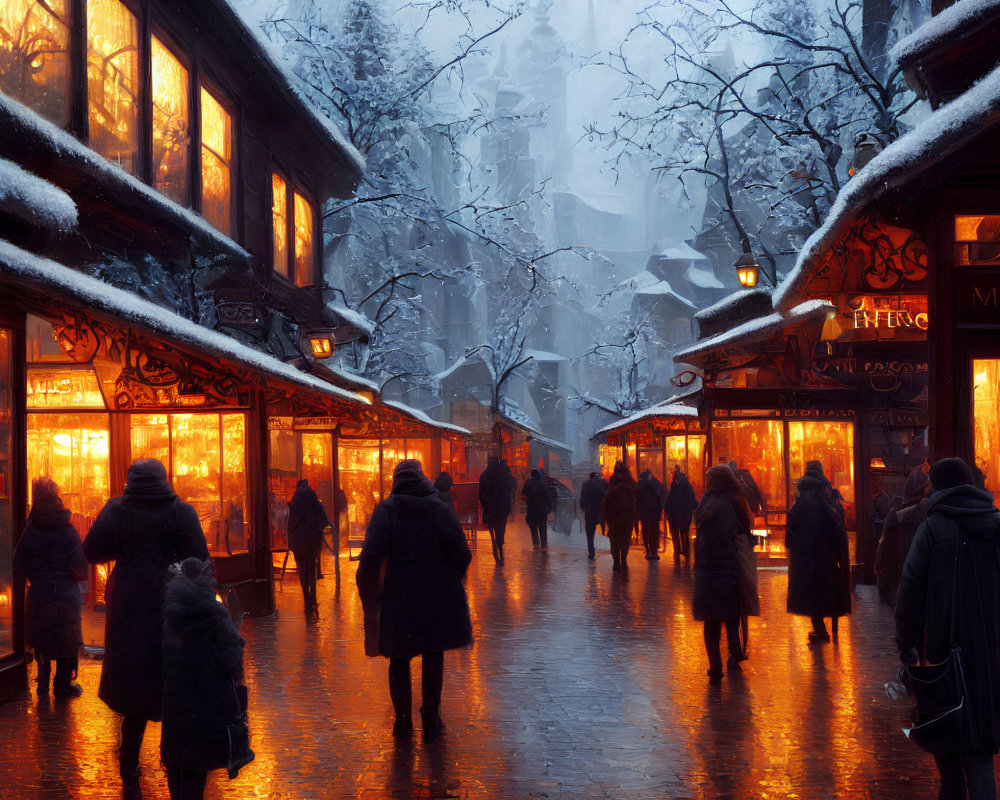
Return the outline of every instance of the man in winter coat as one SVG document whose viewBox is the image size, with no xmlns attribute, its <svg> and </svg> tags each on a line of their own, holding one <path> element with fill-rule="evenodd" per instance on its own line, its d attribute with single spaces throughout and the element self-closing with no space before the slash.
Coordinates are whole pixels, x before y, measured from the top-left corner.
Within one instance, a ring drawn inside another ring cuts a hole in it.
<svg viewBox="0 0 1000 800">
<path fill-rule="evenodd" d="M 640 524 L 645 551 L 645 559 L 650 560 L 659 560 L 660 526 L 664 500 L 662 483 L 648 469 L 643 471 L 637 484 L 637 496 L 636 509 Z"/>
<path fill-rule="evenodd" d="M 833 639 L 838 636 L 838 617 L 851 613 L 850 561 L 843 507 L 837 499 L 819 461 L 808 461 L 805 473 L 796 484 L 797 497 L 787 516 L 785 543 L 789 556 L 787 602 L 787 612 L 810 617 L 813 629 L 809 634 L 810 642 L 830 642 L 830 635 L 827 631 L 824 618 L 831 617 Z"/>
<path fill-rule="evenodd" d="M 455 512 L 444 503 L 423 473 L 419 460 L 403 460 L 395 468 L 391 495 L 374 509 L 366 534 L 356 578 L 361 600 L 366 613 L 380 606 L 378 652 L 389 658 L 389 691 L 396 717 L 392 735 L 405 739 L 413 733 L 410 660 L 419 654 L 422 658 L 422 705 L 420 709 L 425 742 L 433 742 L 445 728 L 439 712 L 443 683 L 444 651 L 472 644 L 472 624 L 463 579 L 472 555 Z M 384 564 L 385 570 L 381 587 L 379 577 Z"/>
<path fill-rule="evenodd" d="M 529 529 L 534 549 L 547 549 L 547 519 L 553 508 L 552 494 L 543 479 L 540 470 L 532 469 L 529 479 L 525 482 L 522 488 L 522 494 L 525 498 L 526 510 L 525 518 Z"/>
<path fill-rule="evenodd" d="M 758 616 L 760 611 L 751 532 L 753 517 L 737 476 L 729 466 L 723 464 L 711 468 L 706 475 L 706 490 L 694 514 L 696 525 L 693 618 L 704 622 L 704 640 L 709 663 L 708 675 L 711 684 L 719 684 L 723 676 L 720 642 L 722 624 L 726 626 L 729 651 L 730 670 L 739 670 L 738 662 L 746 658 L 740 638 L 740 616 Z"/>
<path fill-rule="evenodd" d="M 316 592 L 317 566 L 324 542 L 323 533 L 325 528 L 332 525 L 318 496 L 306 479 L 301 479 L 289 504 L 288 529 L 288 545 L 294 556 L 304 601 L 304 610 L 307 615 L 314 616 L 318 608 Z"/>
<path fill-rule="evenodd" d="M 498 565 L 504 564 L 503 548 L 505 541 L 505 531 L 508 518 L 512 508 L 512 497 L 517 483 L 506 464 L 495 456 L 489 456 L 487 467 L 479 477 L 479 499 L 482 510 L 482 521 L 490 531 L 494 557 Z"/>
<path fill-rule="evenodd" d="M 164 688 L 161 739 L 161 757 L 166 770 L 171 800 L 199 800 L 203 797 L 208 771 L 230 767 L 238 768 L 255 758 L 246 737 L 229 737 L 240 709 L 238 686 L 242 680 L 243 641 L 224 606 L 215 599 L 216 583 L 212 561 L 188 558 L 170 568 L 171 577 L 166 592 L 163 614 L 163 636 Z"/>
<path fill-rule="evenodd" d="M 583 483 L 580 492 L 580 507 L 584 514 L 584 526 L 588 551 L 588 558 L 593 561 L 596 557 L 595 544 L 596 528 L 600 519 L 601 506 L 607 487 L 598 472 L 591 472 L 587 481 Z"/>
<path fill-rule="evenodd" d="M 162 616 L 168 566 L 191 556 L 205 560 L 210 556 L 196 509 L 178 498 L 168 481 L 164 464 L 154 459 L 139 459 L 130 466 L 123 496 L 110 499 L 98 514 L 83 543 L 84 554 L 91 563 L 116 562 L 106 585 L 105 649 L 98 695 L 114 711 L 123 715 L 119 753 L 120 772 L 125 788 L 123 798 L 139 797 L 139 762 L 140 748 L 147 720 L 160 721 L 163 701 Z"/>
<path fill-rule="evenodd" d="M 900 507 L 890 510 L 884 524 L 883 533 L 877 548 L 874 569 L 881 598 L 891 607 L 895 606 L 897 591 L 902 568 L 916 532 L 927 516 L 927 497 L 929 465 L 925 462 L 911 470 L 904 487 L 904 500 Z"/>
<path fill-rule="evenodd" d="M 601 519 L 607 524 L 607 531 L 610 542 L 614 570 L 626 569 L 629 545 L 636 521 L 636 483 L 625 464 L 619 460 L 615 466 L 608 489 L 603 498 L 601 510 Z"/>
<path fill-rule="evenodd" d="M 967 694 L 965 705 L 968 722 L 967 739 L 960 743 L 963 751 L 935 757 L 941 777 L 941 798 L 995 798 L 994 756 L 1000 749 L 1000 534 L 1000 514 L 989 491 L 974 487 L 971 468 L 958 457 L 937 461 L 929 470 L 930 494 L 927 505 L 927 518 L 917 531 L 903 567 L 895 612 L 896 641 L 902 662 L 942 663 L 954 645 L 961 647 Z M 953 603 L 956 630 L 952 631 Z"/>
<path fill-rule="evenodd" d="M 679 566 L 681 555 L 690 566 L 690 548 L 689 531 L 694 511 L 698 504 L 694 490 L 687 477 L 680 469 L 679 465 L 675 465 L 673 477 L 670 488 L 665 501 L 665 512 L 672 540 L 675 566 Z"/>
<path fill-rule="evenodd" d="M 82 550 L 79 534 L 70 521 L 70 511 L 64 507 L 57 485 L 46 476 L 35 480 L 32 485 L 32 504 L 26 527 L 17 545 L 13 559 L 13 571 L 24 573 L 30 582 L 26 615 L 26 641 L 34 648 L 34 656 L 38 666 L 37 695 L 42 698 L 48 695 L 52 660 L 56 662 L 53 692 L 57 698 L 72 698 L 82 694 L 82 687 L 74 681 L 78 666 L 79 648 L 82 644 L 82 606 L 79 583 L 87 579 L 88 565 Z"/>
</svg>

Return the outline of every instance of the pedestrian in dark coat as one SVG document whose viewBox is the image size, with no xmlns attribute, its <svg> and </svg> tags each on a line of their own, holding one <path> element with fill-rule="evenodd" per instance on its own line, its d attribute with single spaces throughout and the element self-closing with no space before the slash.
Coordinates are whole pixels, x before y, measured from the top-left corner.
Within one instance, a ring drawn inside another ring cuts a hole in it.
<svg viewBox="0 0 1000 800">
<path fill-rule="evenodd" d="M 163 668 L 164 688 L 161 736 L 161 757 L 166 770 L 171 800 L 202 800 L 208 771 L 225 768 L 235 759 L 242 765 L 253 759 L 253 752 L 232 753 L 227 726 L 236 722 L 238 687 L 242 680 L 243 642 L 226 608 L 216 600 L 216 582 L 212 562 L 189 558 L 170 568 L 171 578 L 167 587 L 163 615 Z"/>
<path fill-rule="evenodd" d="M 600 520 L 601 506 L 607 487 L 598 472 L 591 472 L 587 481 L 584 482 L 581 488 L 579 501 L 581 509 L 584 513 L 584 526 L 588 550 L 588 558 L 593 561 L 596 557 L 595 544 L 596 528 Z"/>
<path fill-rule="evenodd" d="M 940 798 L 995 798 L 994 756 L 1000 749 L 1000 580 L 1000 514 L 989 491 L 975 487 L 970 467 L 959 458 L 947 458 L 934 463 L 929 472 L 930 490 L 926 521 L 919 527 L 904 564 L 895 611 L 896 642 L 903 662 L 941 663 L 948 657 L 953 643 L 961 648 L 966 686 L 967 738 L 960 742 L 961 752 L 935 757 L 941 777 Z M 953 613 L 957 630 L 952 632 Z"/>
<path fill-rule="evenodd" d="M 698 500 L 687 476 L 681 471 L 679 465 L 675 465 L 672 481 L 665 500 L 665 512 L 672 539 L 675 565 L 679 566 L 681 555 L 690 566 L 690 546 L 689 531 L 694 511 L 698 504 Z"/>
<path fill-rule="evenodd" d="M 324 543 L 323 530 L 331 525 L 324 508 L 315 491 L 305 479 L 301 479 L 289 504 L 288 529 L 288 537 L 289 549 L 293 552 L 304 601 L 305 615 L 314 616 L 318 607 L 316 591 L 317 565 Z"/>
<path fill-rule="evenodd" d="M 897 590 L 905 559 L 917 530 L 926 518 L 929 465 L 925 462 L 911 470 L 904 486 L 904 496 L 899 506 L 890 510 L 884 524 L 881 538 L 877 547 L 874 568 L 880 596 L 887 605 L 895 607 Z"/>
<path fill-rule="evenodd" d="M 522 493 L 525 499 L 526 511 L 526 519 L 534 549 L 547 549 L 547 519 L 553 508 L 553 503 L 550 491 L 543 480 L 540 470 L 533 469 L 528 480 L 523 484 Z"/>
<path fill-rule="evenodd" d="M 83 689 L 74 679 L 78 668 L 79 648 L 82 644 L 82 606 L 79 583 L 87 579 L 88 565 L 82 551 L 80 536 L 70 521 L 70 511 L 64 507 L 57 485 L 49 478 L 43 477 L 32 481 L 32 504 L 27 523 L 13 555 L 13 570 L 25 574 L 30 583 L 27 599 L 26 620 L 26 642 L 33 647 L 35 659 L 38 665 L 37 694 L 41 698 L 48 695 L 52 660 L 56 662 L 53 692 L 57 698 L 78 697 Z"/>
<path fill-rule="evenodd" d="M 105 649 L 98 695 L 114 711 L 123 715 L 119 763 L 126 796 L 138 797 L 140 748 L 147 720 L 161 719 L 163 698 L 162 615 L 168 566 L 189 557 L 208 559 L 207 545 L 196 509 L 178 498 L 168 481 L 164 465 L 155 459 L 139 459 L 130 466 L 123 496 L 110 499 L 98 514 L 83 543 L 84 554 L 91 563 L 116 562 L 106 587 Z"/>
<path fill-rule="evenodd" d="M 659 560 L 660 526 L 660 519 L 662 515 L 664 499 L 663 484 L 647 469 L 641 473 L 637 486 L 637 494 L 636 509 L 640 524 L 645 551 L 645 559 L 650 560 Z"/>
<path fill-rule="evenodd" d="M 708 675 L 711 683 L 718 684 L 723 676 L 720 644 L 722 624 L 726 625 L 730 670 L 739 669 L 738 664 L 745 656 L 739 633 L 741 615 L 759 616 L 755 560 L 751 568 L 748 558 L 753 559 L 752 530 L 753 516 L 738 478 L 730 466 L 722 464 L 711 468 L 706 475 L 706 490 L 694 513 L 696 523 L 693 618 L 704 622 L 704 640 L 709 663 Z"/>
<path fill-rule="evenodd" d="M 389 688 L 396 719 L 393 734 L 400 739 L 413 733 L 410 660 L 419 654 L 422 658 L 422 719 L 425 742 L 433 742 L 445 727 L 439 712 L 443 681 L 443 651 L 472 644 L 472 628 L 468 604 L 462 580 L 472 555 L 454 511 L 441 501 L 431 482 L 423 475 L 419 460 L 404 460 L 395 468 L 391 495 L 374 509 L 366 534 L 356 580 L 363 606 L 367 612 L 381 603 L 378 651 L 389 658 Z M 383 565 L 385 570 L 381 590 L 379 578 Z"/>
<path fill-rule="evenodd" d="M 808 634 L 811 642 L 830 642 L 824 619 L 831 616 L 833 638 L 838 636 L 838 617 L 851 613 L 850 559 L 843 508 L 837 500 L 819 461 L 808 461 L 805 474 L 796 484 L 797 499 L 788 513 L 785 540 L 789 556 L 787 604 L 787 612 L 810 617 L 814 629 Z"/>
<path fill-rule="evenodd" d="M 729 465 L 733 470 L 742 487 L 750 508 L 753 514 L 759 514 L 764 511 L 766 503 L 764 495 L 759 486 L 748 469 L 738 467 L 737 462 L 734 460 L 729 462 Z"/>
<path fill-rule="evenodd" d="M 635 527 L 637 515 L 636 510 L 637 489 L 636 483 L 625 464 L 619 460 L 616 464 L 609 482 L 609 487 L 602 500 L 601 519 L 606 523 L 613 561 L 613 570 L 627 569 L 627 556 L 632 533 Z"/>
<path fill-rule="evenodd" d="M 498 565 L 504 564 L 503 548 L 505 541 L 506 524 L 512 508 L 512 499 L 517 483 L 506 464 L 495 456 L 489 456 L 487 467 L 479 477 L 479 501 L 482 508 L 482 521 L 490 531 L 494 557 Z"/>
<path fill-rule="evenodd" d="M 445 503 L 451 507 L 453 511 L 456 509 L 452 493 L 453 479 L 447 471 L 441 471 L 434 482 L 435 489 L 437 489 L 439 496 Z"/>
</svg>

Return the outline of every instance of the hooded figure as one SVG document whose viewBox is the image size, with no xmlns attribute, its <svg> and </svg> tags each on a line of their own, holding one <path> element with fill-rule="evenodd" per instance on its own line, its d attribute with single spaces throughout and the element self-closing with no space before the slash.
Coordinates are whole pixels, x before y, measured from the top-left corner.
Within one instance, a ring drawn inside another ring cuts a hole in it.
<svg viewBox="0 0 1000 800">
<path fill-rule="evenodd" d="M 485 470 L 480 475 L 478 485 L 479 502 L 482 508 L 482 522 L 490 531 L 494 557 L 498 565 L 504 564 L 503 548 L 505 541 L 506 524 L 512 508 L 512 497 L 517 483 L 506 464 L 495 456 L 490 456 Z"/>
<path fill-rule="evenodd" d="M 83 644 L 81 611 L 82 607 L 79 583 L 87 579 L 88 565 L 83 553 L 79 534 L 70 522 L 70 511 L 64 507 L 57 485 L 46 476 L 35 480 L 32 485 L 32 504 L 27 523 L 14 553 L 13 570 L 24 573 L 30 582 L 26 613 L 26 640 L 33 648 L 38 667 L 37 694 L 42 697 L 48 694 L 52 660 L 57 662 L 53 690 L 56 697 L 77 697 L 83 690 L 74 680 L 78 665 L 79 647 Z"/>
<path fill-rule="evenodd" d="M 325 527 L 331 526 L 325 510 L 315 491 L 305 479 L 301 479 L 289 504 L 288 527 L 288 540 L 289 548 L 293 553 L 303 595 L 305 612 L 310 615 L 314 614 L 318 606 L 316 595 L 317 567 L 323 544 L 323 532 Z"/>
<path fill-rule="evenodd" d="M 441 471 L 434 482 L 434 486 L 437 490 L 440 498 L 454 510 L 456 510 L 452 492 L 452 488 L 454 483 L 450 474 L 446 471 Z"/>
<path fill-rule="evenodd" d="M 659 560 L 660 527 L 659 527 L 663 509 L 664 493 L 662 484 L 648 468 L 641 473 L 637 486 L 637 494 L 636 509 L 641 528 L 644 546 L 646 551 L 645 556 L 647 560 Z"/>
<path fill-rule="evenodd" d="M 759 615 L 760 610 L 757 589 L 756 565 L 751 536 L 753 517 L 740 482 L 729 465 L 716 465 L 706 473 L 706 490 L 694 514 L 696 525 L 693 618 L 704 622 L 704 638 L 709 664 L 709 676 L 712 683 L 719 683 L 723 676 L 720 645 L 722 623 L 726 624 L 731 666 L 745 658 L 739 632 L 741 616 Z"/>
<path fill-rule="evenodd" d="M 553 508 L 552 496 L 542 477 L 542 473 L 537 469 L 532 469 L 529 479 L 525 483 L 522 489 L 522 494 L 525 498 L 526 514 L 526 522 L 528 526 L 534 549 L 547 549 L 547 519 Z"/>
<path fill-rule="evenodd" d="M 689 531 L 694 511 L 698 504 L 694 490 L 687 477 L 680 469 L 679 465 L 675 465 L 673 478 L 665 502 L 665 510 L 673 544 L 675 566 L 679 565 L 681 556 L 690 564 L 690 548 Z"/>
<path fill-rule="evenodd" d="M 929 471 L 930 490 L 926 520 L 918 529 L 903 567 L 895 612 L 896 641 L 902 662 L 940 663 L 947 658 L 953 643 L 961 648 L 966 685 L 967 739 L 959 743 L 963 751 L 935 757 L 942 780 L 941 797 L 994 797 L 995 787 L 993 756 L 1000 748 L 1000 603 L 1000 514 L 989 491 L 972 486 L 972 472 L 962 459 L 950 458 L 937 461 Z M 952 632 L 953 603 L 957 629 Z"/>
<path fill-rule="evenodd" d="M 637 486 L 626 465 L 619 460 L 615 466 L 602 502 L 601 519 L 606 523 L 613 561 L 613 570 L 627 569 L 627 556 L 633 529 L 636 523 L 636 510 Z"/>
<path fill-rule="evenodd" d="M 138 793 L 140 748 L 146 721 L 161 719 L 163 699 L 162 616 L 168 566 L 191 556 L 204 560 L 210 557 L 198 514 L 193 507 L 179 499 L 168 482 L 164 465 L 155 459 L 139 459 L 130 466 L 123 496 L 110 499 L 98 514 L 83 543 L 84 554 L 91 563 L 116 562 L 106 587 L 105 649 L 98 695 L 111 709 L 123 715 L 121 745 L 119 752 L 120 769 L 127 793 Z"/>
<path fill-rule="evenodd" d="M 208 771 L 227 767 L 235 756 L 241 764 L 253 759 L 252 751 L 232 754 L 227 726 L 233 724 L 239 712 L 237 690 L 242 678 L 243 642 L 226 608 L 216 600 L 216 582 L 212 562 L 191 557 L 171 567 L 163 612 L 163 664 L 164 686 L 161 740 L 161 757 L 167 773 L 171 800 L 201 800 Z"/>
<path fill-rule="evenodd" d="M 927 499 L 929 465 L 925 462 L 911 470 L 904 487 L 904 497 L 899 507 L 890 510 L 884 524 L 883 533 L 877 548 L 874 567 L 880 596 L 891 607 L 895 607 L 897 590 L 904 562 L 916 532 L 927 516 Z"/>
<path fill-rule="evenodd" d="M 813 631 L 808 635 L 812 642 L 826 642 L 831 639 L 824 622 L 824 617 L 831 617 L 833 638 L 838 635 L 838 617 L 851 613 L 850 561 L 843 507 L 835 495 L 819 461 L 809 461 L 804 475 L 796 484 L 797 497 L 788 514 L 785 541 L 789 556 L 787 606 L 788 613 L 811 617 Z"/>
<path fill-rule="evenodd" d="M 588 551 L 588 558 L 592 560 L 596 559 L 596 554 L 594 541 L 596 532 L 596 528 L 600 520 L 601 506 L 607 487 L 599 472 L 590 472 L 588 480 L 581 486 L 579 504 L 584 513 L 584 525 Z"/>
<path fill-rule="evenodd" d="M 393 734 L 401 739 L 413 733 L 410 659 L 421 654 L 423 701 L 421 712 L 425 741 L 434 741 L 444 727 L 439 711 L 443 679 L 443 651 L 472 644 L 472 624 L 463 579 L 472 555 L 454 511 L 442 501 L 430 481 L 424 476 L 419 460 L 403 460 L 395 468 L 391 495 L 374 509 L 366 534 L 356 578 L 363 607 L 368 611 L 380 605 L 379 652 L 389 658 L 389 687 L 396 718 Z M 384 565 L 384 579 L 380 588 L 379 576 Z"/>
</svg>

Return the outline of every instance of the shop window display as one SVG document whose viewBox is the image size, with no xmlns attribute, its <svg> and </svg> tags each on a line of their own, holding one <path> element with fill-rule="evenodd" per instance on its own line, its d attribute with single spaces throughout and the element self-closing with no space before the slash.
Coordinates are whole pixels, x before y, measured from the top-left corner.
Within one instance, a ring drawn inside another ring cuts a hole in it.
<svg viewBox="0 0 1000 800">
<path fill-rule="evenodd" d="M 840 494 L 849 530 L 856 529 L 854 474 L 854 424 L 846 422 L 809 421 L 788 421 L 790 479 L 793 484 L 803 475 L 808 461 L 817 460 L 822 463 L 826 477 Z"/>
<path fill-rule="evenodd" d="M 13 648 L 12 628 L 13 618 L 13 582 L 12 561 L 14 541 L 13 512 L 10 491 L 11 469 L 10 465 L 13 410 L 13 393 L 11 369 L 11 351 L 12 333 L 6 329 L 0 329 L 0 658 L 11 653 Z"/>
<path fill-rule="evenodd" d="M 134 175 L 137 169 L 138 133 L 138 52 L 139 32 L 138 19 L 118 0 L 87 0 L 87 59 L 90 147 L 105 158 L 120 165 L 127 172 Z"/>
<path fill-rule="evenodd" d="M 696 497 L 700 499 L 704 490 L 704 477 L 703 456 L 706 436 L 698 434 L 670 435 L 665 437 L 666 462 L 666 484 L 668 488 L 676 465 L 687 477 L 695 492 Z"/>
<path fill-rule="evenodd" d="M 974 450 L 975 464 L 983 474 L 985 481 L 985 488 L 996 494 L 1000 493 L 1000 417 L 998 411 L 1000 400 L 1000 359 L 976 359 L 972 363 L 974 385 L 973 390 Z"/>
<path fill-rule="evenodd" d="M 379 467 L 379 441 L 374 439 L 342 439 L 338 440 L 338 463 L 341 486 L 348 499 L 347 528 L 347 538 L 353 540 L 363 540 L 373 510 L 382 497 Z"/>
<path fill-rule="evenodd" d="M 738 468 L 748 470 L 762 492 L 768 512 L 785 512 L 787 508 L 787 492 L 784 468 L 784 446 L 782 424 L 779 420 L 733 420 L 713 422 L 711 432 L 714 459 L 716 463 L 736 462 Z"/>
<path fill-rule="evenodd" d="M 68 0 L 4 0 L 0 5 L 0 91 L 26 105 L 57 126 L 64 127 L 69 120 L 69 23 Z"/>
</svg>

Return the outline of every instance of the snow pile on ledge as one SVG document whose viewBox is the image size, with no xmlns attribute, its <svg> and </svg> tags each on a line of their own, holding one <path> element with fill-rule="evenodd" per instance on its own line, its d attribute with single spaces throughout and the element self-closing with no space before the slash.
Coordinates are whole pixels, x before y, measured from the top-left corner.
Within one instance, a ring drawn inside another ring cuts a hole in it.
<svg viewBox="0 0 1000 800">
<path fill-rule="evenodd" d="M 48 229 L 56 231 L 68 231 L 76 227 L 78 219 L 77 207 L 71 198 L 59 188 L 7 160 L 0 158 L 0 212 L 4 212 L 30 223 L 42 225 Z"/>
<path fill-rule="evenodd" d="M 896 63 L 910 59 L 920 53 L 934 48 L 953 35 L 956 30 L 974 22 L 1000 7 L 1000 0 L 961 0 L 939 13 L 923 24 L 914 32 L 897 43 L 890 52 L 890 60 Z"/>
</svg>

